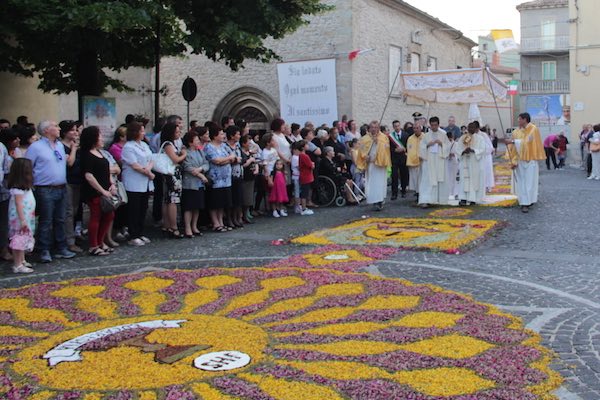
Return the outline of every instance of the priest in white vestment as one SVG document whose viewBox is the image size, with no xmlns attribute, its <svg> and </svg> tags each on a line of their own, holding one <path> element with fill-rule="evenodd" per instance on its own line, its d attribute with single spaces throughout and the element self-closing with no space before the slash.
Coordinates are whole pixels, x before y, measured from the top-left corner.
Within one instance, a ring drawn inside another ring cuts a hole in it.
<svg viewBox="0 0 600 400">
<path fill-rule="evenodd" d="M 539 181 L 539 161 L 546 159 L 545 153 L 539 130 L 531 121 L 530 113 L 523 113 L 519 115 L 518 122 L 519 128 L 514 131 L 512 135 L 512 140 L 506 140 L 507 150 L 506 156 L 509 160 L 513 169 L 513 182 L 520 207 L 523 213 L 528 213 L 530 208 L 538 201 Z"/>
<path fill-rule="evenodd" d="M 459 194 L 459 184 L 457 180 L 457 176 L 459 172 L 459 165 L 460 153 L 457 153 L 457 147 L 458 139 L 455 139 L 452 132 L 447 132 L 447 136 L 450 143 L 450 148 L 449 157 L 447 161 L 447 173 L 449 189 L 449 199 L 454 200 L 458 198 Z"/>
<path fill-rule="evenodd" d="M 449 188 L 446 168 L 448 159 L 450 152 L 450 144 L 445 131 L 439 128 L 439 117 L 432 117 L 429 121 L 431 130 L 425 134 L 420 144 L 421 172 L 421 179 L 419 191 L 419 204 L 423 209 L 432 204 L 448 204 L 449 196 Z"/>
<path fill-rule="evenodd" d="M 457 140 L 456 151 L 460 159 L 460 171 L 459 194 L 460 204 L 463 205 L 481 203 L 485 195 L 486 191 L 484 172 L 482 166 L 486 150 L 486 145 L 481 137 L 478 133 L 478 129 L 474 123 L 470 123 L 468 127 L 468 133 L 464 134 Z"/>
<path fill-rule="evenodd" d="M 358 145 L 357 168 L 365 172 L 365 192 L 367 200 L 367 204 L 374 204 L 374 211 L 381 211 L 386 197 L 387 187 L 387 170 L 391 165 L 391 156 L 389 138 L 385 134 L 380 131 L 380 124 L 376 121 L 372 121 L 369 126 L 369 133 L 361 138 Z"/>
</svg>

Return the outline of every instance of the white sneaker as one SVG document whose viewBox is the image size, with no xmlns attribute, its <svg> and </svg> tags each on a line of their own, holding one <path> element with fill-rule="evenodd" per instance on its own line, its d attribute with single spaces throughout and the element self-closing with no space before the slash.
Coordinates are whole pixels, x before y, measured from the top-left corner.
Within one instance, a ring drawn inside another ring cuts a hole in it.
<svg viewBox="0 0 600 400">
<path fill-rule="evenodd" d="M 277 210 L 273 210 L 273 214 L 272 214 L 274 218 L 279 218 L 280 216 L 280 215 Z"/>
<path fill-rule="evenodd" d="M 591 180 L 592 180 L 596 178 L 595 176 L 591 175 L 586 179 Z"/>
<path fill-rule="evenodd" d="M 287 217 L 288 215 L 286 210 L 284 209 L 283 209 L 279 211 L 280 215 L 283 217 Z"/>
<path fill-rule="evenodd" d="M 146 244 L 142 239 L 138 238 L 131 240 L 128 243 L 129 245 L 138 247 L 143 246 Z"/>
<path fill-rule="evenodd" d="M 596 176 L 598 177 L 593 178 L 596 180 L 600 180 L 600 177 Z"/>
<path fill-rule="evenodd" d="M 313 211 L 309 209 L 304 209 L 306 210 L 302 211 L 301 215 L 306 216 L 313 215 L 314 213 Z"/>
<path fill-rule="evenodd" d="M 152 241 L 148 238 L 144 236 L 142 236 L 138 239 L 140 239 L 146 244 L 152 243 L 150 242 Z"/>
<path fill-rule="evenodd" d="M 30 273 L 34 272 L 34 270 L 22 264 L 18 266 L 13 266 L 12 271 L 13 269 L 13 273 Z"/>
</svg>

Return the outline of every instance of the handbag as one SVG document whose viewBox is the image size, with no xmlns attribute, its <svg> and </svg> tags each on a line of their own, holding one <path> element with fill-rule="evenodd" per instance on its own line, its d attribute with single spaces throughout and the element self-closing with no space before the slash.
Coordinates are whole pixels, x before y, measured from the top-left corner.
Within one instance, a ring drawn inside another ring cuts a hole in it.
<svg viewBox="0 0 600 400">
<path fill-rule="evenodd" d="M 128 202 L 128 196 L 125 188 L 123 183 L 120 181 L 116 181 L 116 183 L 117 195 L 120 201 L 120 205 L 127 204 Z"/>
<path fill-rule="evenodd" d="M 590 152 L 594 152 L 592 153 L 599 152 L 600 150 L 600 142 L 590 142 Z"/>
<path fill-rule="evenodd" d="M 10 238 L 10 242 L 9 247 L 14 250 L 19 250 L 27 252 L 33 251 L 35 243 L 35 240 L 31 231 L 27 230 L 28 231 L 21 231 L 16 234 Z"/>
<path fill-rule="evenodd" d="M 174 145 L 169 141 L 162 143 L 158 153 L 152 155 L 151 159 L 153 163 L 153 167 L 152 170 L 164 175 L 174 175 L 176 167 L 175 165 L 167 154 L 163 152 L 164 146 L 168 144 Z"/>
<path fill-rule="evenodd" d="M 121 201 L 117 195 L 114 195 L 109 197 L 105 196 L 101 196 L 100 206 L 103 213 L 109 213 L 114 211 L 121 205 Z"/>
</svg>

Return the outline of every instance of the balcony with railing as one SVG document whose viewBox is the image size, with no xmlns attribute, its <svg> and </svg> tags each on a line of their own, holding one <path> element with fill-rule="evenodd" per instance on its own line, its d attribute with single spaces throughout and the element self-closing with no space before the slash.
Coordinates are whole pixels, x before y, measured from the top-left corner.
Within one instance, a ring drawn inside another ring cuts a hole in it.
<svg viewBox="0 0 600 400">
<path fill-rule="evenodd" d="M 569 50 L 570 44 L 568 35 L 557 36 L 552 36 L 532 37 L 522 38 L 521 49 L 521 53 L 528 53 L 561 52 L 565 52 Z"/>
<path fill-rule="evenodd" d="M 566 80 L 526 80 L 521 82 L 521 94 L 566 94 L 570 93 L 570 82 Z"/>
</svg>

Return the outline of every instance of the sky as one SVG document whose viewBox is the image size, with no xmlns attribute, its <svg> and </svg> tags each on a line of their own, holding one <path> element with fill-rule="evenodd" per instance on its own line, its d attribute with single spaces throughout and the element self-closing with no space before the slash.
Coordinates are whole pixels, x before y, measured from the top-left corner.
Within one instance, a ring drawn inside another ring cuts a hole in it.
<svg viewBox="0 0 600 400">
<path fill-rule="evenodd" d="M 479 36 L 487 35 L 493 29 L 512 29 L 516 41 L 520 43 L 520 15 L 516 8 L 517 5 L 525 2 L 528 0 L 403 0 L 411 5 L 439 19 L 443 22 L 463 32 L 464 35 L 477 42 Z"/>
</svg>

